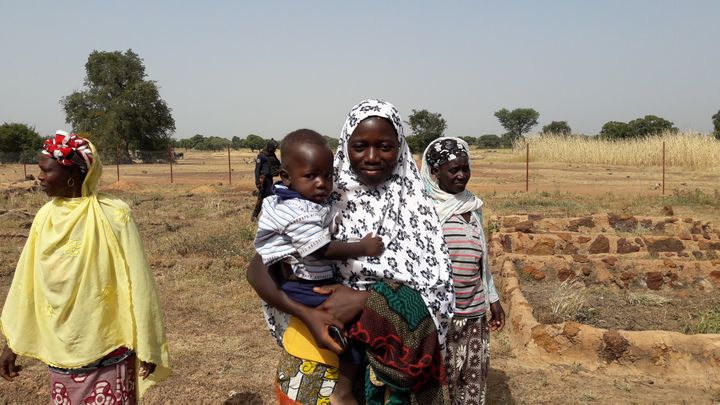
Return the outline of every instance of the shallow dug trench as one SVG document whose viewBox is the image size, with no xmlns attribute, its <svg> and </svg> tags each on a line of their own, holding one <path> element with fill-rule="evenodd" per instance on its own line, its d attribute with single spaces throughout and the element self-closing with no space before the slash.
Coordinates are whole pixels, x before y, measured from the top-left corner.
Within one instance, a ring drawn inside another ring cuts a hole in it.
<svg viewBox="0 0 720 405">
<path fill-rule="evenodd" d="M 610 213 L 579 218 L 544 218 L 538 215 L 502 217 L 491 222 L 489 228 L 497 230 L 490 239 L 491 266 L 505 306 L 509 337 L 513 346 L 532 358 L 544 363 L 580 366 L 614 375 L 666 377 L 701 386 L 720 384 L 720 286 L 720 232 L 710 224 L 688 218 L 623 216 Z"/>
<path fill-rule="evenodd" d="M 619 286 L 613 282 L 606 283 L 600 282 L 594 276 L 598 271 L 592 265 L 586 266 L 579 270 L 577 276 L 570 277 L 561 282 L 557 271 L 566 268 L 543 265 L 535 260 L 519 260 L 514 262 L 523 294 L 532 307 L 535 318 L 541 323 L 558 323 L 566 321 L 573 321 L 605 329 L 618 329 L 631 331 L 650 330 L 664 330 L 690 334 L 699 333 L 720 333 L 720 296 L 716 291 L 699 288 L 691 284 L 678 287 L 667 287 L 656 290 L 650 289 L 642 283 L 641 275 L 637 276 L 624 273 L 619 277 L 635 277 L 635 281 L 626 286 Z M 537 280 L 528 270 L 540 267 L 545 275 L 545 279 Z"/>
<path fill-rule="evenodd" d="M 720 333 L 720 232 L 710 224 L 688 218 L 623 216 L 610 213 L 579 218 L 543 218 L 539 216 L 515 216 L 502 218 L 499 222 L 500 231 L 493 236 L 492 245 L 495 258 L 512 262 L 523 294 L 529 303 L 538 322 L 548 324 L 572 321 L 605 329 L 618 329 L 631 331 L 662 330 L 691 334 L 698 333 Z"/>
</svg>

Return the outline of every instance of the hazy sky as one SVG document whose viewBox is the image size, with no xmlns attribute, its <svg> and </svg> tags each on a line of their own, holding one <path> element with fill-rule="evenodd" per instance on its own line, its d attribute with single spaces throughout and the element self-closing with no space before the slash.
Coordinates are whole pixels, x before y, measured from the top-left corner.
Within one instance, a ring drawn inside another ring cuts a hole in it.
<svg viewBox="0 0 720 405">
<path fill-rule="evenodd" d="M 148 78 L 159 83 L 161 95 L 172 109 L 177 128 L 175 138 L 187 138 L 197 133 L 231 138 L 252 133 L 277 138 L 301 126 L 315 129 L 326 135 L 338 136 L 349 107 L 368 97 L 382 98 L 395 104 L 406 119 L 413 108 L 442 113 L 449 125 L 445 134 L 459 136 L 504 132 L 492 113 L 501 108 L 532 107 L 541 113 L 537 129 L 553 120 L 566 120 L 575 131 L 595 135 L 607 120 L 626 121 L 649 114 L 662 116 L 681 128 L 708 132 L 712 129 L 711 116 L 720 110 L 720 1 L 519 1 L 497 2 L 463 1 L 245 1 L 186 2 L 182 1 L 0 1 L 0 122 L 23 122 L 34 126 L 43 135 L 68 126 L 58 100 L 83 86 L 87 56 L 93 50 L 111 51 L 133 49 L 144 61 Z"/>
</svg>

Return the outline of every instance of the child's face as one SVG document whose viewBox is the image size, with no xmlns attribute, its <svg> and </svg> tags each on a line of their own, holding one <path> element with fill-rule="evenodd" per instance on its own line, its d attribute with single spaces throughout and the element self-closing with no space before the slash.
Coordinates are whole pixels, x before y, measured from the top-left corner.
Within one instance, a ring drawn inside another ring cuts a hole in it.
<svg viewBox="0 0 720 405">
<path fill-rule="evenodd" d="M 443 191 L 452 194 L 456 194 L 464 191 L 471 175 L 471 171 L 468 159 L 466 156 L 462 156 L 441 165 L 436 169 L 433 169 L 433 173 L 436 177 L 438 181 L 438 184 Z"/>
<path fill-rule="evenodd" d="M 329 148 L 317 145 L 302 145 L 289 157 L 290 161 L 281 172 L 281 177 L 284 184 L 289 188 L 293 189 L 305 198 L 316 203 L 321 204 L 325 203 L 331 192 L 333 187 L 333 155 Z"/>
</svg>

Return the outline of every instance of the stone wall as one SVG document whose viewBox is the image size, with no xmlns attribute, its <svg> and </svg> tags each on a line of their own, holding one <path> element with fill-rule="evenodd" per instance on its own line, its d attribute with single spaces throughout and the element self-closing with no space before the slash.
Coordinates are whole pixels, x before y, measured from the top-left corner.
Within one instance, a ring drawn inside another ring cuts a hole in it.
<svg viewBox="0 0 720 405">
<path fill-rule="evenodd" d="M 532 356 L 542 361 L 561 364 L 580 364 L 586 368 L 613 373 L 629 373 L 699 379 L 711 384 L 720 384 L 720 334 L 685 335 L 677 332 L 607 330 L 571 321 L 555 324 L 542 324 L 534 317 L 532 307 L 522 293 L 518 272 L 523 272 L 537 282 L 542 282 L 551 270 L 560 281 L 574 279 L 588 285 L 601 284 L 614 288 L 645 288 L 650 290 L 694 288 L 716 295 L 720 284 L 720 232 L 710 224 L 689 219 L 622 216 L 610 213 L 579 218 L 544 218 L 538 215 L 504 217 L 497 219 L 499 229 L 490 240 L 491 261 L 496 283 L 506 306 L 509 334 L 514 347 L 522 347 Z"/>
</svg>

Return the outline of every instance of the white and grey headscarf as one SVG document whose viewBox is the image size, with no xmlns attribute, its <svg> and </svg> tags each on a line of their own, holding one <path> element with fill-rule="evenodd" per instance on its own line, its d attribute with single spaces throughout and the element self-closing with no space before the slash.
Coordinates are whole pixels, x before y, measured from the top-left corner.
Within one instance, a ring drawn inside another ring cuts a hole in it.
<svg viewBox="0 0 720 405">
<path fill-rule="evenodd" d="M 437 205 L 435 205 L 441 224 L 446 222 L 452 215 L 470 212 L 480 215 L 479 213 L 483 205 L 483 201 L 466 189 L 462 192 L 457 194 L 451 194 L 444 191 L 440 188 L 437 182 L 431 174 L 431 168 L 438 168 L 443 164 L 463 156 L 468 158 L 469 163 L 469 148 L 466 142 L 460 138 L 446 137 L 442 137 L 434 140 L 428 145 L 423 154 L 421 174 L 426 190 L 432 199 L 436 201 Z"/>
<path fill-rule="evenodd" d="M 454 295 L 451 278 L 451 264 L 438 219 L 433 208 L 433 204 L 424 191 L 424 186 L 417 167 L 406 142 L 401 119 L 397 109 L 391 104 L 383 101 L 370 99 L 360 103 L 351 109 L 343 127 L 335 159 L 334 193 L 331 197 L 333 209 L 339 213 L 338 230 L 335 237 L 343 241 L 357 241 L 371 231 L 382 238 L 387 250 L 379 257 L 365 257 L 338 263 L 338 270 L 345 284 L 355 289 L 364 290 L 374 283 L 385 280 L 398 281 L 412 288 L 421 294 L 439 330 L 439 340 L 443 345 L 449 319 L 453 311 Z M 389 179 L 377 187 L 369 187 L 359 182 L 347 159 L 349 138 L 360 123 L 368 117 L 380 117 L 388 119 L 396 130 L 399 143 L 399 155 L 397 165 Z"/>
<path fill-rule="evenodd" d="M 488 257 L 489 253 L 483 225 L 482 200 L 466 189 L 462 192 L 455 194 L 448 193 L 442 190 L 434 177 L 430 172 L 430 168 L 438 168 L 443 164 L 461 157 L 466 156 L 470 165 L 469 148 L 466 142 L 460 138 L 442 137 L 431 142 L 423 153 L 421 175 L 427 193 L 434 200 L 437 213 L 442 225 L 454 215 L 470 212 L 477 221 L 482 250 L 483 288 L 486 292 L 485 297 L 485 305 L 488 309 L 490 304 L 499 300 L 499 298 L 490 269 Z"/>
</svg>

